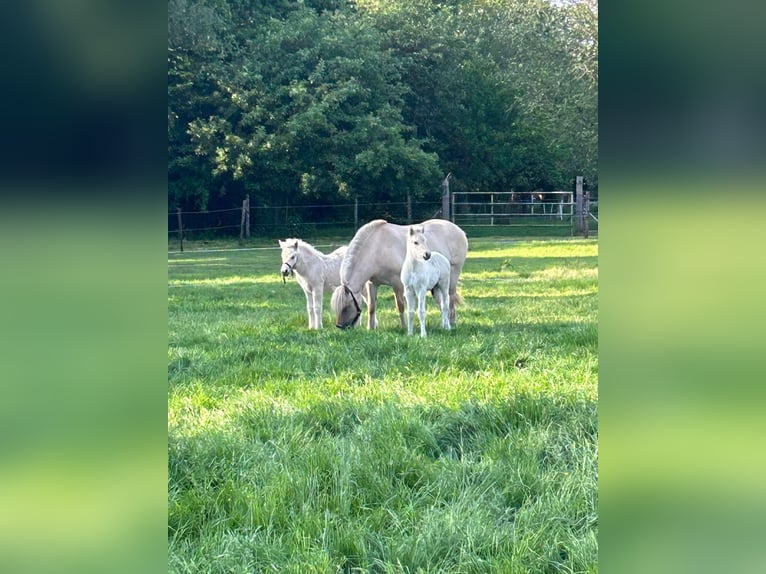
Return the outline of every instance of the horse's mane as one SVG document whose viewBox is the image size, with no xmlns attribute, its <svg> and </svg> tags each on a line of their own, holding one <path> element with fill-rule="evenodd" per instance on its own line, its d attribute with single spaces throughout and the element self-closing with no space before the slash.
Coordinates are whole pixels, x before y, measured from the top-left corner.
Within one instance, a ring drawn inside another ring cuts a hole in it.
<svg viewBox="0 0 766 574">
<path fill-rule="evenodd" d="M 389 223 L 383 219 L 378 219 L 369 222 L 361 227 L 356 233 L 349 244 L 341 268 L 341 277 L 344 278 L 349 268 L 354 264 L 355 260 L 365 245 L 370 236 L 383 225 Z"/>
<path fill-rule="evenodd" d="M 298 250 L 305 249 L 310 252 L 318 256 L 323 257 L 324 255 L 323 253 L 304 240 L 297 238 L 289 238 L 284 240 L 285 243 L 290 244 L 297 242 L 298 244 Z"/>
<path fill-rule="evenodd" d="M 305 241 L 299 239 L 299 250 L 302 248 L 319 257 L 324 259 L 325 254 L 320 251 L 312 245 Z"/>
</svg>

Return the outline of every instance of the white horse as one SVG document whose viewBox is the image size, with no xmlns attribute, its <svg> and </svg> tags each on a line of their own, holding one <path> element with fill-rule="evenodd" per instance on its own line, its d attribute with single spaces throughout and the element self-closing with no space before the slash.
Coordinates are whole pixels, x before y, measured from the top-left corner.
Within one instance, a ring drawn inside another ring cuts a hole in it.
<svg viewBox="0 0 766 574">
<path fill-rule="evenodd" d="M 402 327 L 406 327 L 404 315 L 404 289 L 400 276 L 406 253 L 407 226 L 393 224 L 379 218 L 361 227 L 350 242 L 341 267 L 341 284 L 332 294 L 331 305 L 336 317 L 336 327 L 345 328 L 356 325 L 361 314 L 360 302 L 362 291 L 367 281 L 368 329 L 377 328 L 375 312 L 377 287 L 381 285 L 390 285 L 393 289 Z M 443 254 L 450 261 L 449 306 L 449 318 L 452 325 L 456 324 L 455 305 L 462 300 L 457 293 L 458 279 L 467 256 L 468 242 L 463 230 L 447 220 L 433 219 L 421 223 L 431 248 Z"/>
<path fill-rule="evenodd" d="M 420 328 L 420 337 L 426 337 L 426 292 L 430 289 L 441 310 L 442 325 L 446 330 L 450 330 L 449 311 L 450 261 L 440 253 L 429 250 L 427 240 L 422 226 L 412 226 L 408 230 L 406 255 L 400 275 L 407 304 L 407 329 L 409 335 L 413 335 L 413 327 L 415 307 L 417 303 Z"/>
<path fill-rule="evenodd" d="M 348 246 L 343 246 L 326 255 L 301 239 L 290 238 L 285 240 L 279 240 L 282 261 L 281 272 L 283 279 L 288 276 L 294 274 L 305 294 L 307 307 L 309 329 L 322 329 L 323 294 L 334 289 L 340 285 L 340 270 L 342 261 Z"/>
</svg>

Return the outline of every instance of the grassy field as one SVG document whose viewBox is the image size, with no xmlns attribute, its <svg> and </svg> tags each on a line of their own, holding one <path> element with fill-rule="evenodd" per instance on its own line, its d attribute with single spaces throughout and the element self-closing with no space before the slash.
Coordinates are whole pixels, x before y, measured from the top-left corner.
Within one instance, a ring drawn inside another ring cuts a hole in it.
<svg viewBox="0 0 766 574">
<path fill-rule="evenodd" d="M 429 296 L 427 339 L 406 336 L 400 327 L 390 287 L 379 289 L 379 331 L 337 331 L 325 297 L 324 331 L 308 332 L 304 295 L 294 279 L 281 283 L 278 249 L 169 254 L 168 442 L 169 456 L 168 509 L 169 572 L 377 572 L 382 573 L 597 572 L 597 516 L 598 246 L 595 240 L 508 241 L 470 238 L 470 249 L 459 290 L 466 302 L 459 309 L 457 330 L 441 331 L 438 310 Z M 306 237 L 327 251 L 331 243 Z"/>
</svg>

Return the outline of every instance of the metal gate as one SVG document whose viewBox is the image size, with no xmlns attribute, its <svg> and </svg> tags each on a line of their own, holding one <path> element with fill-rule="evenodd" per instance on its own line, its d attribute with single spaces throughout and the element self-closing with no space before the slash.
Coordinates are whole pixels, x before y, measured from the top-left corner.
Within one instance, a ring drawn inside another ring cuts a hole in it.
<svg viewBox="0 0 766 574">
<path fill-rule="evenodd" d="M 453 192 L 451 199 L 451 221 L 462 226 L 499 226 L 525 228 L 549 228 L 549 232 L 556 228 L 570 235 L 575 214 L 574 193 L 569 191 L 542 192 Z"/>
</svg>

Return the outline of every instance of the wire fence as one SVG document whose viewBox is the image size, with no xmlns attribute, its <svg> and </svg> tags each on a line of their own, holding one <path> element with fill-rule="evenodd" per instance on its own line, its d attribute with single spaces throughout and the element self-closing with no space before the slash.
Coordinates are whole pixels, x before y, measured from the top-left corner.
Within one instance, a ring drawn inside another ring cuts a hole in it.
<svg viewBox="0 0 766 574">
<path fill-rule="evenodd" d="M 269 238 L 293 236 L 304 237 L 319 235 L 351 235 L 363 224 L 374 219 L 384 219 L 393 223 L 404 224 L 444 216 L 443 209 L 448 211 L 448 218 L 462 227 L 472 228 L 473 234 L 489 233 L 510 236 L 570 236 L 582 230 L 575 230 L 578 211 L 572 191 L 525 193 L 503 192 L 453 192 L 446 206 L 443 201 L 397 202 L 359 202 L 271 206 L 251 206 L 248 198 L 239 207 L 201 211 L 177 211 L 168 213 L 168 238 L 183 240 L 260 237 Z M 598 205 L 597 197 L 588 203 L 587 223 L 589 231 L 598 232 Z"/>
<path fill-rule="evenodd" d="M 441 216 L 442 202 L 388 202 L 317 204 L 273 206 L 249 206 L 248 211 L 250 235 L 271 237 L 299 232 L 330 230 L 353 230 L 368 221 L 379 218 L 402 224 Z M 173 212 L 168 212 L 168 234 L 177 236 L 181 228 L 185 239 L 195 239 L 213 237 L 232 237 L 241 235 L 244 223 L 243 206 L 229 209 Z"/>
</svg>

